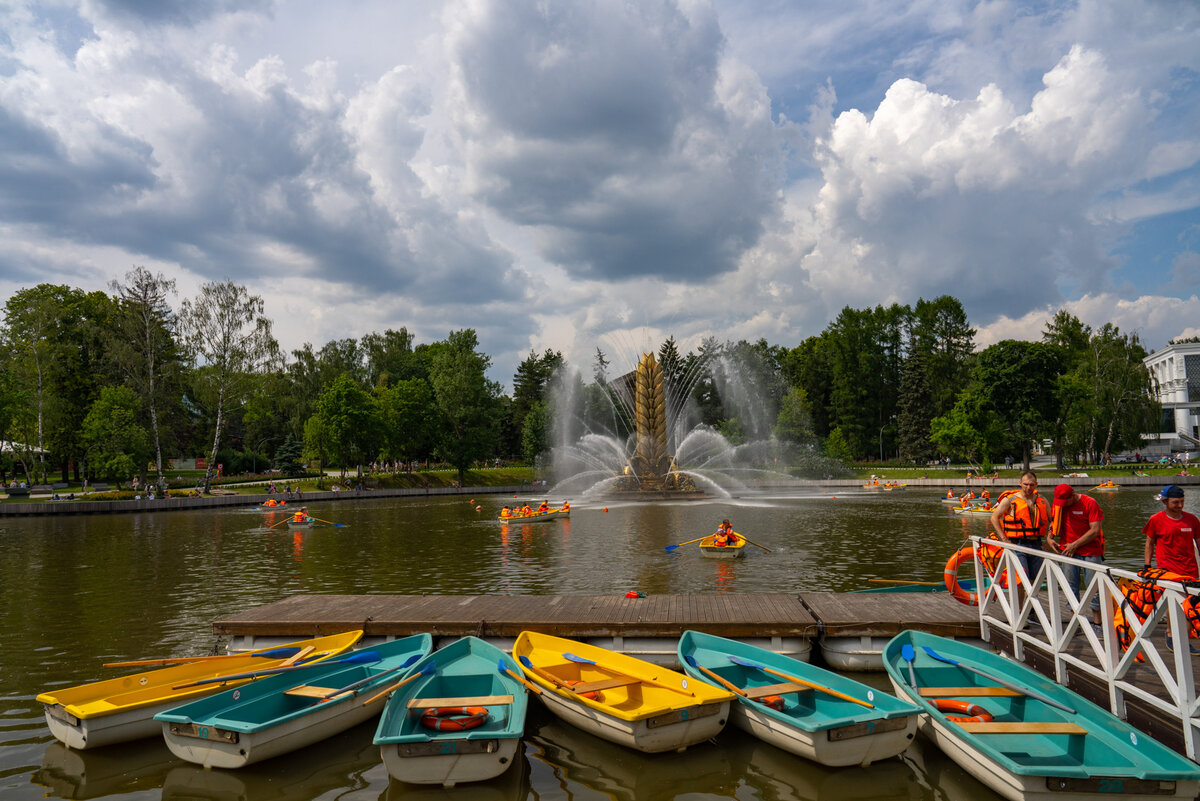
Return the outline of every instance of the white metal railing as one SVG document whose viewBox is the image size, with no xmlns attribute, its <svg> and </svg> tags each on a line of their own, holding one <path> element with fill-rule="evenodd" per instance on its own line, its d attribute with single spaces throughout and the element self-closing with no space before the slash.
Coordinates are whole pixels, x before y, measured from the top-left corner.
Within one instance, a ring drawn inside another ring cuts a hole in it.
<svg viewBox="0 0 1200 801">
<path fill-rule="evenodd" d="M 1158 583 L 1164 593 L 1144 623 L 1125 610 L 1124 617 L 1134 635 L 1128 650 L 1122 650 L 1115 632 L 1114 617 L 1125 598 L 1119 581 L 1142 581 L 1135 572 L 1092 563 L 977 536 L 970 537 L 977 552 L 981 542 L 1003 550 L 996 575 L 1020 576 L 1020 581 L 995 582 L 985 587 L 986 572 L 978 557 L 974 561 L 979 598 L 979 615 L 983 640 L 990 641 L 993 628 L 1011 635 L 1015 659 L 1025 662 L 1024 648 L 1033 642 L 1053 659 L 1056 682 L 1066 685 L 1068 668 L 1093 676 L 1109 686 L 1109 709 L 1124 720 L 1126 698 L 1133 698 L 1178 720 L 1187 757 L 1200 762 L 1200 710 L 1189 647 L 1189 628 L 1182 604 L 1189 594 L 1200 595 L 1200 589 L 1168 581 Z M 1016 556 L 1018 552 L 1043 557 L 1042 565 L 1032 582 Z M 1084 567 L 1084 584 L 1077 598 L 1064 570 L 1069 564 Z M 1149 638 L 1164 626 L 1174 642 L 1173 654 Z M 1126 679 L 1140 653 L 1145 655 L 1145 669 L 1139 672 L 1139 686 Z M 1101 624 L 1098 632 L 1091 622 L 1091 599 L 1100 597 Z M 1083 643 L 1083 655 L 1068 653 L 1068 647 Z"/>
</svg>

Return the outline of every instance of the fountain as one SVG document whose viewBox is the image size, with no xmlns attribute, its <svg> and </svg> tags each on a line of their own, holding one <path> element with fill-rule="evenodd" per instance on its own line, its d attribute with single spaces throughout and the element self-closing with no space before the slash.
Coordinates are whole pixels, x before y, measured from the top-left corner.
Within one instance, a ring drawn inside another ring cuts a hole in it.
<svg viewBox="0 0 1200 801">
<path fill-rule="evenodd" d="M 744 481 L 770 477 L 787 480 L 790 476 L 763 468 L 778 453 L 775 440 L 761 439 L 737 447 L 709 425 L 688 426 L 689 398 L 698 381 L 709 373 L 707 361 L 697 361 L 675 387 L 668 387 L 662 367 L 652 353 L 643 353 L 634 371 L 600 387 L 588 387 L 593 408 L 602 397 L 610 419 L 609 430 L 596 431 L 595 420 L 582 425 L 581 394 L 587 393 L 580 381 L 560 381 L 554 404 L 556 443 L 551 452 L 556 494 L 666 499 L 698 499 L 713 496 L 727 497 L 750 489 Z"/>
</svg>

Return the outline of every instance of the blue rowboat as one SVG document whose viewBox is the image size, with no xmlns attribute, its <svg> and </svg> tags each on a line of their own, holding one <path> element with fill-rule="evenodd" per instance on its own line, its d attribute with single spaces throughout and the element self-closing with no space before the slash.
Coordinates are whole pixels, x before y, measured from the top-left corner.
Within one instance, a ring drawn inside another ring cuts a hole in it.
<svg viewBox="0 0 1200 801">
<path fill-rule="evenodd" d="M 443 647 L 416 664 L 411 675 L 417 678 L 392 696 L 382 716 L 374 738 L 389 774 L 400 781 L 416 784 L 438 784 L 451 788 L 458 783 L 484 781 L 499 776 L 511 766 L 524 730 L 527 707 L 526 683 L 521 667 L 503 651 L 483 640 L 469 635 Z"/>
<path fill-rule="evenodd" d="M 155 716 L 169 749 L 179 758 L 208 767 L 236 768 L 296 750 L 342 732 L 379 714 L 385 705 L 382 697 L 372 703 L 362 702 L 384 686 L 402 678 L 418 660 L 432 651 L 432 638 L 428 633 L 399 639 L 347 654 L 342 660 L 315 664 L 310 668 L 279 674 L 166 711 Z"/>
<path fill-rule="evenodd" d="M 678 644 L 679 662 L 690 676 L 738 695 L 731 711 L 732 724 L 772 745 L 827 766 L 865 765 L 895 756 L 906 750 L 916 734 L 918 707 L 838 674 L 770 651 L 733 640 L 694 631 L 685 631 Z"/>
<path fill-rule="evenodd" d="M 962 768 L 1005 798 L 1023 801 L 1114 796 L 1130 799 L 1194 798 L 1200 788 L 1200 767 L 1094 704 L 1022 664 L 964 643 L 914 631 L 903 631 L 890 641 L 884 652 L 884 665 L 897 694 L 922 707 L 920 730 Z"/>
</svg>

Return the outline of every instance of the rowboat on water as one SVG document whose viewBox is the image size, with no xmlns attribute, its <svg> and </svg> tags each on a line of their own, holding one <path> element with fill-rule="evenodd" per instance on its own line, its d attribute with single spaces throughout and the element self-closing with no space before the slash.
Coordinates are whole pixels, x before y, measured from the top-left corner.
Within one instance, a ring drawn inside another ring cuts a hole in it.
<svg viewBox="0 0 1200 801">
<path fill-rule="evenodd" d="M 953 507 L 954 514 L 973 516 L 991 516 L 995 508 L 995 506 L 980 504 L 964 508 L 962 507 Z"/>
<path fill-rule="evenodd" d="M 361 629 L 274 647 L 224 656 L 204 658 L 159 669 L 42 693 L 35 699 L 44 705 L 46 722 L 52 734 L 70 748 L 85 749 L 158 735 L 162 727 L 153 718 L 157 714 L 195 699 L 215 693 L 224 688 L 221 682 L 194 684 L 201 681 L 329 659 L 348 650 L 362 637 Z M 251 678 L 229 678 L 223 685 L 247 683 Z"/>
<path fill-rule="evenodd" d="M 735 542 L 721 546 L 715 545 L 715 535 L 703 538 L 699 543 L 700 550 L 705 558 L 724 559 L 730 559 L 744 557 L 746 552 L 745 546 L 746 542 L 745 538 L 738 536 Z"/>
<path fill-rule="evenodd" d="M 417 784 L 440 784 L 447 788 L 463 782 L 486 781 L 504 773 L 513 763 L 524 730 L 527 707 L 526 684 L 521 667 L 503 651 L 481 639 L 468 635 L 442 648 L 415 664 L 410 674 L 415 679 L 394 693 L 380 719 L 374 739 L 389 774 L 400 781 Z"/>
<path fill-rule="evenodd" d="M 516 639 L 512 653 L 525 669 L 527 676 L 545 691 L 539 696 L 550 712 L 574 726 L 608 740 L 647 753 L 680 751 L 715 736 L 725 726 L 733 694 L 669 669 L 639 659 L 580 642 L 524 630 Z"/>
<path fill-rule="evenodd" d="M 885 667 L 896 693 L 921 707 L 920 730 L 962 768 L 1003 797 L 1017 801 L 1047 801 L 1066 798 L 1095 798 L 1118 793 L 1122 799 L 1194 798 L 1200 788 L 1200 767 L 1104 710 L 1023 664 L 963 643 L 915 631 L 903 631 L 890 641 L 884 653 Z"/>
<path fill-rule="evenodd" d="M 570 509 L 552 509 L 548 511 L 540 513 L 536 512 L 526 515 L 521 515 L 515 514 L 506 517 L 502 515 L 498 516 L 498 520 L 503 523 L 520 523 L 537 522 L 549 520 L 569 518 L 570 513 Z"/>
<path fill-rule="evenodd" d="M 294 671 L 276 675 L 179 706 L 154 717 L 160 723 L 167 746 L 177 757 L 206 767 L 237 768 L 284 754 L 340 733 L 381 713 L 385 697 L 363 703 L 385 686 L 403 678 L 413 664 L 432 651 L 432 637 L 425 633 L 391 641 Z"/>
<path fill-rule="evenodd" d="M 694 678 L 738 693 L 730 715 L 735 726 L 777 747 L 827 766 L 865 765 L 903 753 L 915 736 L 919 710 L 916 706 L 825 669 L 737 641 L 689 630 L 679 640 L 678 654 L 685 671 Z"/>
</svg>

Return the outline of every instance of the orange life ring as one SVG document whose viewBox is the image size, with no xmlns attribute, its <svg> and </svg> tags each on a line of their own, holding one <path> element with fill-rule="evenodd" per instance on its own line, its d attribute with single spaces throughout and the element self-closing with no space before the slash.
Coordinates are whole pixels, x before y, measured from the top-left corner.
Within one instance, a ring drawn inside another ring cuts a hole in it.
<svg viewBox="0 0 1200 801">
<path fill-rule="evenodd" d="M 961 548 L 948 559 L 944 571 L 944 582 L 947 589 L 955 599 L 966 605 L 973 606 L 978 605 L 978 593 L 971 592 L 959 585 L 957 573 L 960 565 L 965 561 L 970 561 L 973 555 L 973 548 L 970 544 Z"/>
<path fill-rule="evenodd" d="M 957 712 L 963 714 L 958 716 L 947 715 L 947 719 L 956 722 L 989 722 L 993 720 L 993 716 L 984 708 L 974 703 L 949 699 L 932 699 L 930 703 L 936 709 L 941 712 Z"/>
<path fill-rule="evenodd" d="M 485 707 L 452 707 L 430 708 L 425 710 L 420 717 L 420 723 L 427 728 L 439 731 L 463 731 L 479 727 L 487 720 L 489 713 Z"/>
</svg>

